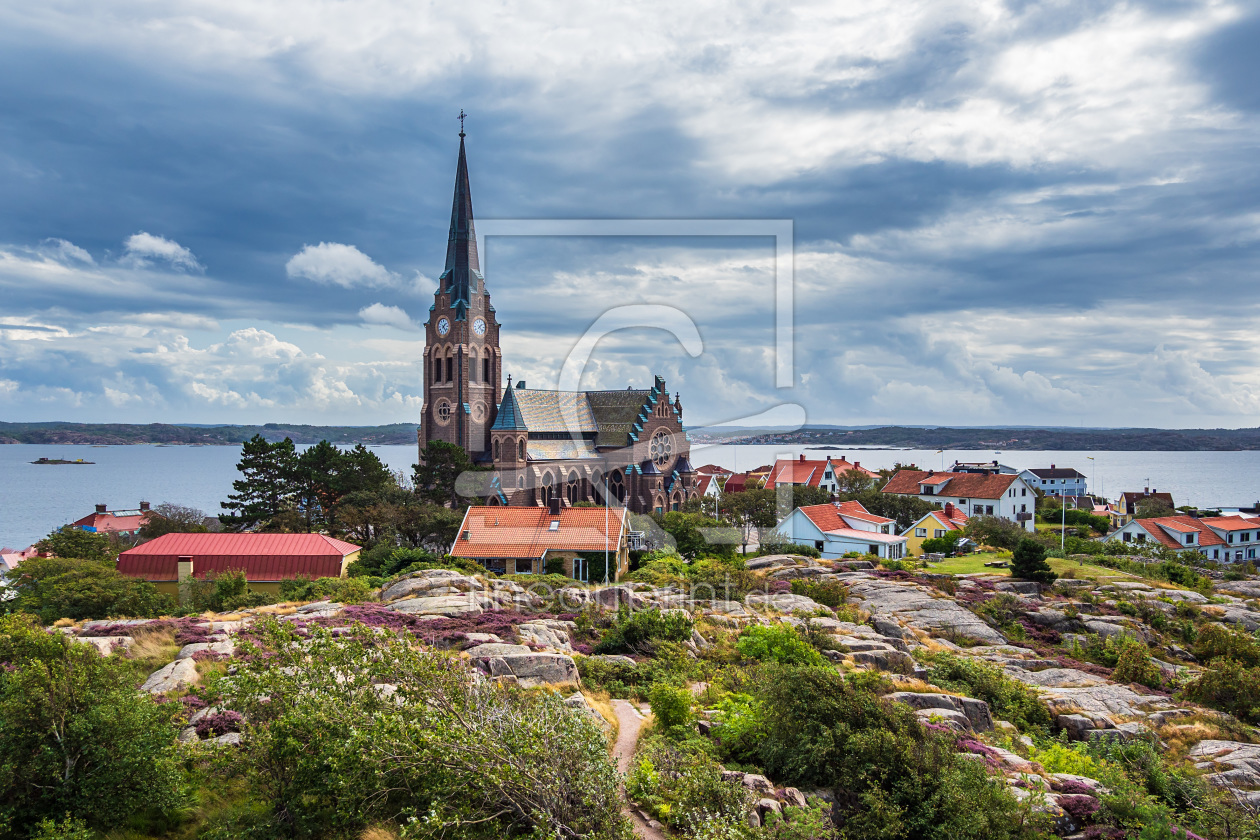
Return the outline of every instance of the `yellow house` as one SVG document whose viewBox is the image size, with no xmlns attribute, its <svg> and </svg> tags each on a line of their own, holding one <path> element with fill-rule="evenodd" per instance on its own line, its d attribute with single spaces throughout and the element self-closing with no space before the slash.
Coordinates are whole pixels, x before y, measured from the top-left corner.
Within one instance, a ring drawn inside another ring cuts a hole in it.
<svg viewBox="0 0 1260 840">
<path fill-rule="evenodd" d="M 956 509 L 952 503 L 946 503 L 944 509 L 931 511 L 900 534 L 907 539 L 906 546 L 907 556 L 923 555 L 922 544 L 924 540 L 948 536 L 952 533 L 961 536 L 960 532 L 965 526 L 968 517 Z"/>
</svg>

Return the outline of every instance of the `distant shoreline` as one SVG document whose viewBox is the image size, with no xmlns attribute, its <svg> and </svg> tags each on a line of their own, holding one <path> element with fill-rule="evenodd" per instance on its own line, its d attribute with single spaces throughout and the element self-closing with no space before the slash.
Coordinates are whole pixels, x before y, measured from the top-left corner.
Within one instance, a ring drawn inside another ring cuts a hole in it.
<svg viewBox="0 0 1260 840">
<path fill-rule="evenodd" d="M 921 427 L 896 426 L 853 428 L 818 426 L 789 431 L 778 429 L 738 429 L 691 433 L 692 445 L 783 445 L 843 448 L 1020 451 L 1260 451 L 1260 429 L 1177 429 L 1121 428 L 1113 429 Z M 196 426 L 172 424 L 89 424 L 62 422 L 34 423 L 0 423 L 0 444 L 86 445 L 101 446 L 130 445 L 238 446 L 258 433 L 271 442 L 291 438 L 296 444 L 314 444 L 324 440 L 340 445 L 415 445 L 417 425 L 393 424 L 378 426 L 322 426 L 285 424 Z"/>
</svg>

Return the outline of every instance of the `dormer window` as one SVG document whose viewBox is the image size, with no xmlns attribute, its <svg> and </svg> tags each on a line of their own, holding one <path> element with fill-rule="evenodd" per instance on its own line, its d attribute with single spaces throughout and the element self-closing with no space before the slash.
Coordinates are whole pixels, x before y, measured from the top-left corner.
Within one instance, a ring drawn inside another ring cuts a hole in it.
<svg viewBox="0 0 1260 840">
<path fill-rule="evenodd" d="M 1195 535 L 1193 534 L 1185 534 L 1185 544 L 1193 544 Z"/>
</svg>

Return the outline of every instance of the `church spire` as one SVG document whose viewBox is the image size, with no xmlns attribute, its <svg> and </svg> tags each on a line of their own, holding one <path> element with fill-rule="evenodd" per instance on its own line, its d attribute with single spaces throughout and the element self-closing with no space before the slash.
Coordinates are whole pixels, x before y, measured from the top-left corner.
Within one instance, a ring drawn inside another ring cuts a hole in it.
<svg viewBox="0 0 1260 840">
<path fill-rule="evenodd" d="M 464 115 L 461 110 L 461 124 L 459 152 L 445 270 L 442 276 L 445 290 L 451 294 L 451 305 L 455 312 L 457 320 L 465 320 L 471 293 L 478 290 L 478 280 L 482 279 L 479 267 L 469 178 L 466 157 L 463 126 Z"/>
</svg>

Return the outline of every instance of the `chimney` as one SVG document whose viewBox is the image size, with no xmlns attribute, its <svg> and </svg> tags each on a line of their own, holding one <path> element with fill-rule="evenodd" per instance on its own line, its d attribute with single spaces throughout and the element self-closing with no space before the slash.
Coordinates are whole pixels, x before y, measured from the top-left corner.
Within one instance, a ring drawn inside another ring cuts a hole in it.
<svg viewBox="0 0 1260 840">
<path fill-rule="evenodd" d="M 150 511 L 150 503 L 146 501 L 139 501 L 139 510 L 143 512 Z"/>
<path fill-rule="evenodd" d="M 953 503 L 949 502 L 946 502 L 944 508 L 944 512 L 946 519 L 953 519 L 955 509 Z"/>
<path fill-rule="evenodd" d="M 860 461 L 854 461 L 853 463 L 853 467 L 856 468 L 860 467 Z"/>
<path fill-rule="evenodd" d="M 549 513 L 553 516 L 560 516 L 561 501 L 559 497 L 554 497 L 549 500 Z"/>
<path fill-rule="evenodd" d="M 107 512 L 107 504 L 95 504 L 95 510 L 97 514 L 103 514 Z"/>
<path fill-rule="evenodd" d="M 1055 469 L 1056 467 L 1056 465 L 1052 463 L 1051 465 L 1051 469 Z"/>
<path fill-rule="evenodd" d="M 802 453 L 799 457 L 799 461 L 803 463 L 806 459 L 806 456 Z"/>
</svg>

